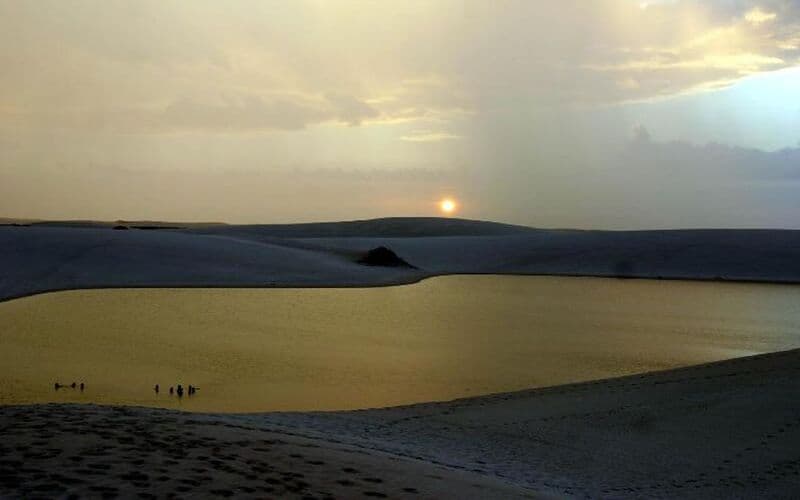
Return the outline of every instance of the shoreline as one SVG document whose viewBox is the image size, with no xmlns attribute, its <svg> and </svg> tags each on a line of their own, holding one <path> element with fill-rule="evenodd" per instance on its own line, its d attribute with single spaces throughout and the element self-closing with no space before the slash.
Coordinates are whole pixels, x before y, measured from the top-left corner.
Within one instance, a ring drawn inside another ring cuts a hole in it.
<svg viewBox="0 0 800 500">
<path fill-rule="evenodd" d="M 219 430 L 240 432 L 232 442 L 251 442 L 212 460 L 223 471 L 251 458 L 252 444 L 263 432 L 288 443 L 273 451 L 273 460 L 290 460 L 300 449 L 325 455 L 307 488 L 340 488 L 333 497 L 355 493 L 339 483 L 345 459 L 369 457 L 354 469 L 376 464 L 370 473 L 382 480 L 375 493 L 409 498 L 475 496 L 477 490 L 491 496 L 522 497 L 526 496 L 681 497 L 707 498 L 757 496 L 788 497 L 800 487 L 800 411 L 794 401 L 800 369 L 800 348 L 674 369 L 582 383 L 389 408 L 333 412 L 284 412 L 239 414 L 195 413 L 138 407 L 61 404 L 0 406 L 0 443 L 10 443 L 11 432 L 26 451 L 25 468 L 32 470 L 37 462 L 56 464 L 61 475 L 73 465 L 61 457 L 67 445 L 53 444 L 61 432 L 70 433 L 78 422 L 106 422 L 83 430 L 91 437 L 107 440 L 110 461 L 136 468 L 152 480 L 123 480 L 121 484 L 158 494 L 152 478 L 159 474 L 158 460 L 177 461 L 166 469 L 190 475 L 198 457 L 209 454 L 202 438 L 215 439 Z M 163 458 L 174 449 L 142 442 L 137 450 L 145 464 L 130 462 L 125 453 L 126 445 L 148 439 L 160 442 L 158 436 L 137 436 L 136 428 L 147 428 L 153 420 L 180 439 L 193 435 L 190 456 Z M 418 493 L 405 492 L 389 478 L 416 478 Z M 0 449 L 0 464 L 15 460 L 22 451 L 7 444 Z M 99 484 L 112 473 L 103 471 L 84 485 Z M 9 430 L 8 424 L 24 422 L 28 431 Z M 453 489 L 435 490 L 437 481 L 452 482 Z M 214 488 L 225 490 L 226 479 L 218 475 Z M 187 483 L 169 482 L 174 488 L 183 483 L 197 492 L 190 476 Z M 0 466 L 0 479 L 16 473 Z M 285 489 L 278 494 L 300 497 L 300 493 Z M 272 487 L 292 487 L 291 479 Z M 264 476 L 248 474 L 259 485 Z M 119 425 L 121 419 L 131 424 L 127 427 Z"/>
<path fill-rule="evenodd" d="M 783 350 L 736 357 L 658 370 L 639 372 L 625 375 L 538 387 L 525 388 L 517 390 L 494 392 L 444 400 L 424 401 L 400 405 L 328 410 L 284 410 L 241 412 L 209 411 L 196 411 L 156 406 L 94 403 L 62 402 L 29 403 L 17 404 L 0 404 L 0 408 L 24 408 L 54 406 L 65 406 L 111 408 L 124 408 L 136 410 L 152 410 L 172 412 L 189 415 L 216 417 L 255 417 L 267 415 L 289 415 L 308 414 L 331 415 L 378 411 L 408 411 L 439 406 L 448 407 L 455 407 L 479 405 L 485 401 L 498 399 L 511 400 L 557 392 L 585 390 L 596 384 L 605 383 L 624 384 L 630 381 L 676 376 L 686 372 L 723 367 L 740 362 L 756 362 L 760 360 L 788 356 L 800 356 L 800 347 Z"/>
<path fill-rule="evenodd" d="M 217 284 L 213 283 L 203 284 L 190 283 L 180 284 L 139 284 L 86 286 L 55 288 L 9 296 L 0 297 L 0 303 L 8 302 L 29 297 L 73 291 L 92 291 L 138 289 L 152 289 L 156 290 L 169 289 L 243 289 L 247 290 L 258 289 L 266 290 L 281 289 L 363 289 L 407 286 L 417 284 L 430 279 L 453 276 L 490 276 L 523 278 L 532 277 L 623 280 L 650 281 L 668 281 L 708 283 L 743 284 L 787 286 L 800 286 L 800 280 L 790 280 L 748 279 L 708 278 L 700 277 L 640 276 L 588 274 L 518 273 L 479 272 L 453 272 L 432 274 L 406 279 L 382 282 L 342 283 L 321 284 L 317 283 L 277 283 L 273 285 L 253 284 Z"/>
<path fill-rule="evenodd" d="M 347 223 L 333 224 L 326 232 L 300 227 L 287 234 L 268 226 L 225 226 L 185 231 L 115 231 L 107 228 L 46 226 L 22 228 L 0 227 L 0 302 L 43 293 L 77 289 L 146 288 L 362 288 L 404 285 L 435 277 L 464 275 L 551 276 L 779 284 L 800 284 L 800 231 L 770 230 L 688 230 L 621 232 L 536 230 L 498 234 L 493 223 L 473 223 L 470 234 L 457 231 L 446 221 L 369 221 L 352 229 Z M 356 263 L 361 254 L 384 245 L 417 269 L 367 266 Z"/>
</svg>

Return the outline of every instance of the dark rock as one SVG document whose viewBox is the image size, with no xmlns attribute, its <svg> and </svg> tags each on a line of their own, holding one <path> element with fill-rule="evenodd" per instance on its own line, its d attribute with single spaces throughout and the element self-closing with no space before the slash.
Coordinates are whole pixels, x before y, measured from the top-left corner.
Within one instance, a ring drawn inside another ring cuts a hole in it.
<svg viewBox="0 0 800 500">
<path fill-rule="evenodd" d="M 382 246 L 370 250 L 361 258 L 357 262 L 364 265 L 390 267 L 396 267 L 417 268 L 400 257 L 389 248 Z"/>
<path fill-rule="evenodd" d="M 113 227 L 113 230 L 127 230 L 129 229 L 128 226 L 122 225 L 117 225 Z"/>
</svg>

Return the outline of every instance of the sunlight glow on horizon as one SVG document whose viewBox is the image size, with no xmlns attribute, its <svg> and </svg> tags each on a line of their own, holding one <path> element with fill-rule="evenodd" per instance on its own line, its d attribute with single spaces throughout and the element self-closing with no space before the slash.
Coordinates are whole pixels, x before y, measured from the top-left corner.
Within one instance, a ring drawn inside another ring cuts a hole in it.
<svg viewBox="0 0 800 500">
<path fill-rule="evenodd" d="M 457 205 L 456 201 L 451 198 L 446 198 L 441 200 L 439 204 L 440 209 L 443 214 L 447 215 L 451 215 L 457 210 Z"/>
</svg>

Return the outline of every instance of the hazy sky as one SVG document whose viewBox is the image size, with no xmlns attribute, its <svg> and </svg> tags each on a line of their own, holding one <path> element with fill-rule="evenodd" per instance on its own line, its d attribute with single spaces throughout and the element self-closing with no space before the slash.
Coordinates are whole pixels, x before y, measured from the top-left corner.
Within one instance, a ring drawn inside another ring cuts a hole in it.
<svg viewBox="0 0 800 500">
<path fill-rule="evenodd" d="M 543 226 L 619 228 L 692 227 L 800 227 L 800 2 L 789 0 L 639 0 L 401 1 L 132 1 L 0 0 L 0 217 L 203 220 L 238 222 L 284 222 L 437 214 L 437 201 L 448 195 L 460 201 L 460 216 Z"/>
</svg>

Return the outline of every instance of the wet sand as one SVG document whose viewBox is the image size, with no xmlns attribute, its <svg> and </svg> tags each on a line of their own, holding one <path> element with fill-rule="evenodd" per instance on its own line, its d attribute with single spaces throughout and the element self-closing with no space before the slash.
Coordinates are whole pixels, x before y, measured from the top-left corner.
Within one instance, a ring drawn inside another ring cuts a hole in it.
<svg viewBox="0 0 800 500">
<path fill-rule="evenodd" d="M 165 410 L 77 405 L 0 406 L 0 496 L 25 497 L 65 495 L 144 498 L 214 496 L 324 498 L 328 497 L 501 498 L 550 495 L 601 498 L 792 498 L 800 489 L 800 349 L 656 373 L 461 400 L 387 409 L 326 413 L 280 413 L 239 415 L 191 414 Z"/>
</svg>

